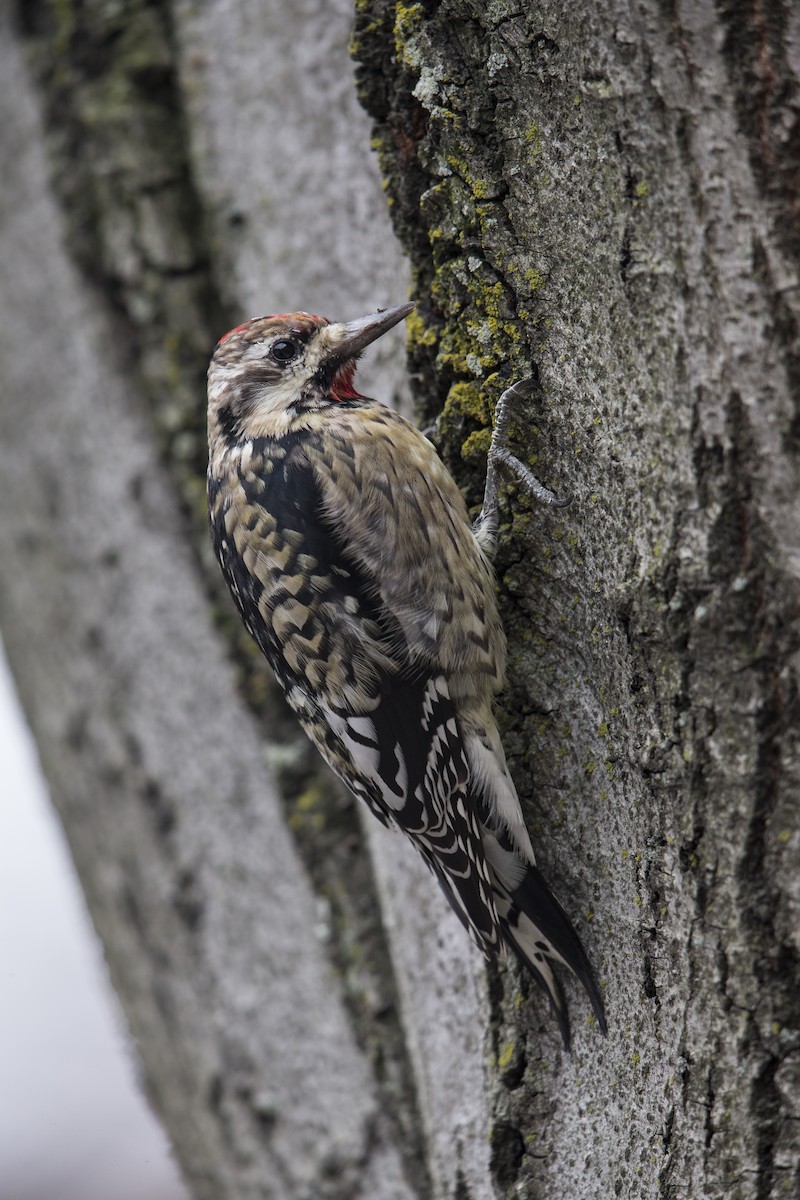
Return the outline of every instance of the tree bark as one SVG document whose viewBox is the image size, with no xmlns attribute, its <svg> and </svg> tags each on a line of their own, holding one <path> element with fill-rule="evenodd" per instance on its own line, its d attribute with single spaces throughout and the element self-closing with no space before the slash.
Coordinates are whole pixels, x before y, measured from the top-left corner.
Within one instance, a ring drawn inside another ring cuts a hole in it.
<svg viewBox="0 0 800 1200">
<path fill-rule="evenodd" d="M 495 1180 L 502 1195 L 771 1197 L 799 1195 L 798 750 L 798 278 L 798 12 L 787 5 L 478 4 L 462 0 L 404 5 L 365 0 L 355 29 L 362 95 L 374 119 L 396 228 L 412 259 L 421 299 L 411 349 L 451 464 L 477 499 L 492 400 L 507 381 L 538 370 L 540 389 L 518 411 L 517 447 L 555 491 L 575 497 L 568 510 L 533 509 L 511 484 L 498 576 L 512 654 L 502 716 L 511 765 L 546 872 L 575 916 L 606 986 L 610 1036 L 605 1045 L 588 1029 L 567 1061 L 539 1034 L 540 1004 L 513 1008 L 514 989 L 506 986 L 497 1017 L 498 1070 L 492 1120 Z"/>
<path fill-rule="evenodd" d="M 423 867 L 323 774 L 288 718 L 219 587 L 203 529 L 204 369 L 216 336 L 245 316 L 300 307 L 348 318 L 403 300 L 408 282 L 389 228 L 345 52 L 352 14 L 344 0 L 278 6 L 243 0 L 54 4 L 21 4 L 0 45 L 5 158 L 16 165 L 0 196 L 4 269 L 0 295 L 0 462 L 4 474 L 0 619 L 16 678 L 158 1109 L 197 1197 L 519 1197 L 774 1198 L 800 1195 L 800 922 L 798 782 L 798 310 L 799 18 L 785 6 L 625 6 L 357 0 L 353 46 L 362 101 L 372 117 L 394 227 L 411 260 L 418 311 L 409 323 L 413 391 L 443 455 L 477 506 L 494 401 L 508 381 L 538 372 L 539 385 L 517 409 L 513 448 L 572 506 L 556 512 L 532 505 L 509 482 L 498 564 L 499 593 L 510 644 L 508 683 L 498 716 L 541 865 L 576 922 L 604 986 L 611 1033 L 603 1042 L 576 987 L 567 984 L 575 1036 L 572 1056 L 563 1054 L 542 998 L 511 965 L 485 970 Z M 374 395 L 405 402 L 397 341 L 361 369 Z"/>
</svg>

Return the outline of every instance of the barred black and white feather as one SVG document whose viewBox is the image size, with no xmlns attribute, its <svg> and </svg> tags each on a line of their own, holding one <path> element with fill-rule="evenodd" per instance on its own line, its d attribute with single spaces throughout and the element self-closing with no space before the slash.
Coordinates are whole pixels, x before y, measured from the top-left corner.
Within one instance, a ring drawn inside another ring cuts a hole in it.
<svg viewBox="0 0 800 1200">
<path fill-rule="evenodd" d="M 353 386 L 354 362 L 364 346 L 409 312 L 405 306 L 341 326 L 301 313 L 255 320 L 231 332 L 217 347 L 209 372 L 209 507 L 214 550 L 246 626 L 273 667 L 292 708 L 328 763 L 384 824 L 401 829 L 432 869 L 457 914 L 485 954 L 514 950 L 548 994 L 566 1044 L 570 1033 L 563 995 L 552 965 L 565 965 L 584 983 L 601 1029 L 606 1029 L 602 1001 L 578 936 L 539 872 L 491 711 L 491 699 L 503 682 L 506 645 L 496 606 L 492 574 L 457 486 L 426 438 L 399 414 L 358 394 Z"/>
</svg>

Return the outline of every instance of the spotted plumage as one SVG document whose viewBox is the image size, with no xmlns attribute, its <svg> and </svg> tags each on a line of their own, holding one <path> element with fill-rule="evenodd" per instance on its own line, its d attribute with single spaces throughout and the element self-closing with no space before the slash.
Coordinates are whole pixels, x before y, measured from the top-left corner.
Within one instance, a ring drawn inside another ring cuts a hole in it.
<svg viewBox="0 0 800 1200">
<path fill-rule="evenodd" d="M 495 513 L 485 512 L 479 534 L 472 530 L 460 492 L 429 441 L 397 412 L 359 395 L 354 386 L 355 363 L 363 348 L 411 310 L 406 306 L 341 325 L 302 312 L 258 319 L 240 326 L 219 342 L 209 369 L 209 509 L 215 553 L 246 626 L 269 661 L 300 721 L 329 764 L 383 823 L 401 829 L 420 851 L 478 945 L 489 954 L 512 946 L 547 992 L 566 1042 L 569 1030 L 563 996 L 550 964 L 563 962 L 582 980 L 604 1029 L 603 1007 L 585 955 L 568 919 L 539 874 L 491 711 L 491 699 L 503 682 L 506 645 L 496 606 L 492 573 L 483 547 L 491 544 Z"/>
</svg>

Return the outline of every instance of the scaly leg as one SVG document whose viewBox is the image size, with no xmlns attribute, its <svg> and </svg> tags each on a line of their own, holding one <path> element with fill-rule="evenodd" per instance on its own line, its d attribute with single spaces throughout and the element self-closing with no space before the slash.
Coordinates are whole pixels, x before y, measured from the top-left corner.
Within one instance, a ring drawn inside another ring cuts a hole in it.
<svg viewBox="0 0 800 1200">
<path fill-rule="evenodd" d="M 498 465 L 502 464 L 514 473 L 527 492 L 541 502 L 554 507 L 566 507 L 571 501 L 571 497 L 560 498 L 540 483 L 529 468 L 507 449 L 508 441 L 509 401 L 530 391 L 532 380 L 522 380 L 516 382 L 504 391 L 496 405 L 494 425 L 488 459 L 484 498 L 481 512 L 473 526 L 473 532 L 479 544 L 491 560 L 496 550 L 499 505 L 498 490 Z"/>
</svg>

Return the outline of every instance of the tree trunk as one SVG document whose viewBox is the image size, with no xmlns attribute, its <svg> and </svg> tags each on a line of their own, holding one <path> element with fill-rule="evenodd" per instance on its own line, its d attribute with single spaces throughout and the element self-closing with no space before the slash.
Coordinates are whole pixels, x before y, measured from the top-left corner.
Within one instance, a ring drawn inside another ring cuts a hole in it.
<svg viewBox="0 0 800 1200">
<path fill-rule="evenodd" d="M 141 1051 L 147 1084 L 197 1198 L 504 1198 L 771 1198 L 800 1196 L 800 1051 L 798 729 L 800 350 L 797 337 L 800 18 L 786 7 L 576 5 L 358 0 L 353 45 L 362 100 L 373 119 L 394 226 L 411 259 L 419 308 L 408 325 L 418 411 L 472 502 L 479 502 L 493 402 L 509 380 L 538 373 L 539 386 L 515 409 L 514 448 L 571 507 L 554 511 L 530 504 L 509 481 L 498 563 L 499 594 L 511 648 L 500 726 L 541 864 L 579 928 L 605 989 L 610 1031 L 604 1042 L 578 989 L 567 982 L 575 1046 L 564 1054 L 542 996 L 511 966 L 484 968 L 423 867 L 322 772 L 286 713 L 220 588 L 203 529 L 204 371 L 215 337 L 244 316 L 303 307 L 346 319 L 404 299 L 408 282 L 388 225 L 346 59 L 348 3 L 162 0 L 21 5 L 0 46 L 5 160 L 16 165 L 0 196 L 4 268 L 0 297 L 0 462 L 3 474 L 0 615 L 11 661 L 115 980 Z M 403 401 L 397 341 L 360 369 L 373 394 Z"/>
<path fill-rule="evenodd" d="M 798 13 L 787 6 L 542 4 L 385 4 L 361 5 L 357 31 L 361 92 L 375 120 L 397 231 L 412 257 L 421 300 L 411 346 L 450 461 L 477 496 L 492 399 L 507 380 L 538 370 L 541 388 L 518 412 L 517 446 L 552 488 L 575 497 L 568 510 L 533 509 L 511 487 L 498 576 L 512 655 L 502 713 L 511 765 L 546 872 L 576 916 L 606 986 L 611 1036 L 605 1045 L 589 1029 L 566 1061 L 536 1032 L 542 1006 L 502 1004 L 497 1044 L 518 1067 L 508 1083 L 500 1072 L 492 1108 L 499 1190 L 525 1196 L 771 1197 L 799 1195 L 800 1028 L 797 696 L 799 499 L 798 190 Z"/>
</svg>

